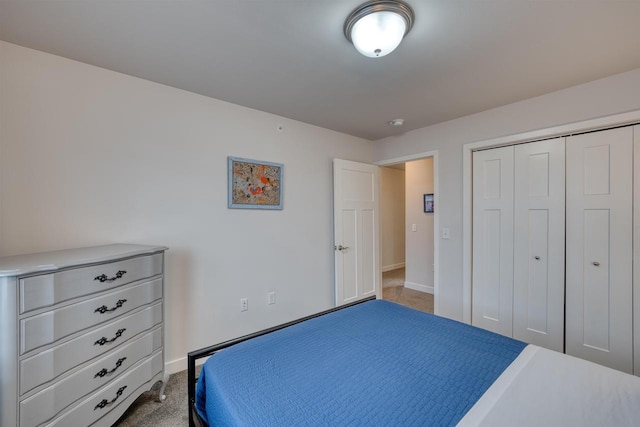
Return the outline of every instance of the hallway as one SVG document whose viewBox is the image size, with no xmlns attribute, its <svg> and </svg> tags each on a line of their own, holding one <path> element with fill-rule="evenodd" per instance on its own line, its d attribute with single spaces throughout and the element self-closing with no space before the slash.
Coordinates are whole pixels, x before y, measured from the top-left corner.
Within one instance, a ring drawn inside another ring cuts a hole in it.
<svg viewBox="0 0 640 427">
<path fill-rule="evenodd" d="M 434 295 L 417 291 L 404 287 L 405 273 L 405 268 L 400 269 L 392 270 L 387 272 L 383 272 L 382 276 L 383 292 L 383 299 L 401 304 L 408 307 L 433 314 L 434 310 Z"/>
</svg>

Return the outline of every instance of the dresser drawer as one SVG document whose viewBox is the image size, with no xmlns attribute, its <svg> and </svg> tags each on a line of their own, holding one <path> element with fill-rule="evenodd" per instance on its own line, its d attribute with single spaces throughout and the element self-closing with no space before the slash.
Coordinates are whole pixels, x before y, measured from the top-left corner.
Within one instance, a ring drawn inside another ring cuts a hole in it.
<svg viewBox="0 0 640 427">
<path fill-rule="evenodd" d="M 162 276 L 154 280 L 130 287 L 120 288 L 112 293 L 53 310 L 21 320 L 21 355 L 40 346 L 52 343 L 73 333 L 109 320 L 136 308 L 162 298 Z"/>
<path fill-rule="evenodd" d="M 127 398 L 127 397 L 135 392 L 151 378 L 163 370 L 163 361 L 162 352 L 158 352 L 129 371 L 123 374 L 103 388 L 77 404 L 70 410 L 46 425 L 47 426 L 58 426 L 62 427 L 77 426 L 87 426 L 93 424 Z"/>
<path fill-rule="evenodd" d="M 24 313 L 32 310 L 53 305 L 74 298 L 102 291 L 135 281 L 161 274 L 163 270 L 163 253 L 132 258 L 88 267 L 77 268 L 48 274 L 20 278 L 20 312 Z"/>
<path fill-rule="evenodd" d="M 130 367 L 151 354 L 162 346 L 162 329 L 158 328 L 123 346 L 116 351 L 52 385 L 20 403 L 20 427 L 33 427 L 51 419 L 76 400 L 101 387 L 119 375 L 124 373 Z"/>
<path fill-rule="evenodd" d="M 90 331 L 83 335 L 39 353 L 20 362 L 20 396 L 37 386 L 55 378 L 72 368 L 79 365 L 88 360 L 105 353 L 125 342 L 136 335 L 151 328 L 162 321 L 162 303 L 160 302 L 138 312 L 116 319 L 112 323 Z"/>
</svg>

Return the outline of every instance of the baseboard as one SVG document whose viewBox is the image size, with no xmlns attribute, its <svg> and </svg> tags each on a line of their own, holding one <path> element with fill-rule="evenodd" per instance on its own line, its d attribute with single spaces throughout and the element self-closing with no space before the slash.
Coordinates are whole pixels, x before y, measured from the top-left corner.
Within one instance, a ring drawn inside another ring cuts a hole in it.
<svg viewBox="0 0 640 427">
<path fill-rule="evenodd" d="M 434 287 L 431 285 L 426 285 L 405 281 L 404 284 L 405 287 L 414 290 L 426 293 L 433 294 L 434 294 Z"/>
<path fill-rule="evenodd" d="M 165 363 L 165 374 L 169 375 L 186 370 L 187 368 L 187 357 L 182 357 Z M 208 360 L 208 356 L 207 358 L 203 358 L 196 360 L 196 367 L 202 364 Z"/>
<path fill-rule="evenodd" d="M 187 369 L 187 358 L 185 357 L 181 357 L 183 358 L 176 359 L 172 361 L 167 361 L 165 364 L 165 373 L 170 375 L 179 372 L 183 371 Z"/>
<path fill-rule="evenodd" d="M 382 267 L 382 272 L 385 272 L 394 270 L 402 268 L 406 267 L 405 266 L 405 262 L 401 262 L 401 263 L 394 264 Z"/>
</svg>

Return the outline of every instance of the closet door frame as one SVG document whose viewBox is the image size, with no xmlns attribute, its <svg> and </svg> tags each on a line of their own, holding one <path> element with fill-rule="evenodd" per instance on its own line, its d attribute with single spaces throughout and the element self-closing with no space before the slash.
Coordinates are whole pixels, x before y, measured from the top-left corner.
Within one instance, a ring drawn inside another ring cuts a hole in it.
<svg viewBox="0 0 640 427">
<path fill-rule="evenodd" d="M 634 171 L 633 178 L 633 246 L 637 253 L 634 250 L 633 261 L 633 339 L 634 343 L 633 348 L 633 365 L 634 375 L 640 376 L 640 125 L 633 126 L 633 167 Z"/>
<path fill-rule="evenodd" d="M 640 110 L 629 112 L 537 130 L 465 144 L 463 148 L 463 204 L 462 208 L 463 220 L 462 240 L 463 250 L 463 256 L 462 311 L 462 320 L 466 323 L 471 324 L 472 260 L 472 161 L 473 152 L 482 149 L 505 146 L 564 136 L 572 134 L 640 123 Z M 640 313 L 640 275 L 637 275 L 638 269 L 634 268 L 634 295 L 639 297 L 634 300 L 634 313 Z M 640 345 L 640 323 L 639 316 L 634 316 L 637 327 L 634 330 L 634 340 L 636 345 Z M 640 243 L 640 228 L 634 227 L 634 241 Z M 636 347 L 636 357 L 640 358 L 640 348 Z M 635 197 L 635 203 L 640 202 L 639 197 Z M 640 267 L 640 260 L 635 262 Z M 636 185 L 634 191 L 638 191 L 638 186 Z M 638 213 L 636 208 L 634 215 Z M 636 257 L 640 256 L 639 252 Z"/>
</svg>

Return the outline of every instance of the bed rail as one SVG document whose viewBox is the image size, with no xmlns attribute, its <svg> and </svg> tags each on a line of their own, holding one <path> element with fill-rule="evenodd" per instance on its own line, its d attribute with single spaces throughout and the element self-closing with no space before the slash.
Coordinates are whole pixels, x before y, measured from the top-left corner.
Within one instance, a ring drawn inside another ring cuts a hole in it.
<svg viewBox="0 0 640 427">
<path fill-rule="evenodd" d="M 318 317 L 346 308 L 369 301 L 376 299 L 375 295 L 367 298 L 333 308 L 263 330 L 237 338 L 194 351 L 188 353 L 188 383 L 189 427 L 205 427 L 209 424 L 198 415 L 195 405 L 195 390 L 197 381 L 196 370 L 196 360 L 203 358 L 208 357 L 223 349 L 247 340 L 273 332 Z"/>
</svg>

